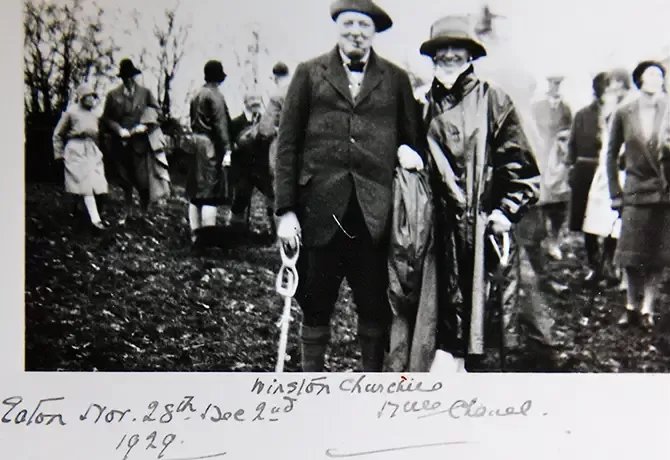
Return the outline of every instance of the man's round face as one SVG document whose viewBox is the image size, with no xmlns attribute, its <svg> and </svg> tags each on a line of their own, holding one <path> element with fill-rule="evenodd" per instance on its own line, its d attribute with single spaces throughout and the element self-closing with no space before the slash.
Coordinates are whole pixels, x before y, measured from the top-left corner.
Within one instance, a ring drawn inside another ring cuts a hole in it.
<svg viewBox="0 0 670 460">
<path fill-rule="evenodd" d="M 353 60 L 360 59 L 370 50 L 376 31 L 372 18 L 362 13 L 346 11 L 339 14 L 336 21 L 339 34 L 338 44 L 343 53 Z"/>
<path fill-rule="evenodd" d="M 435 66 L 448 73 L 452 73 L 460 69 L 471 60 L 471 54 L 466 48 L 458 46 L 449 46 L 444 48 L 437 50 L 434 59 Z"/>
</svg>

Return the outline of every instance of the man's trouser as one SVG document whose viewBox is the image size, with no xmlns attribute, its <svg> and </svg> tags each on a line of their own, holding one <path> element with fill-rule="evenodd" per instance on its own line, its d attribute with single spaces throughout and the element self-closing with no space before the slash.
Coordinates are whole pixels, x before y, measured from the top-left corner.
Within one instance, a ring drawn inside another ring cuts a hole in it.
<svg viewBox="0 0 670 460">
<path fill-rule="evenodd" d="M 346 278 L 351 289 L 358 316 L 358 336 L 361 348 L 363 370 L 367 372 L 380 372 L 383 367 L 384 356 L 387 345 L 391 311 L 386 292 L 388 283 L 387 260 L 387 245 L 373 243 L 357 201 L 354 194 L 347 211 L 341 222 L 341 227 L 331 241 L 324 247 L 307 248 L 302 251 L 298 263 L 300 279 L 297 298 L 303 312 L 303 322 L 301 330 L 303 372 L 321 372 L 324 368 L 324 357 L 330 338 L 330 322 L 343 279 Z"/>
</svg>

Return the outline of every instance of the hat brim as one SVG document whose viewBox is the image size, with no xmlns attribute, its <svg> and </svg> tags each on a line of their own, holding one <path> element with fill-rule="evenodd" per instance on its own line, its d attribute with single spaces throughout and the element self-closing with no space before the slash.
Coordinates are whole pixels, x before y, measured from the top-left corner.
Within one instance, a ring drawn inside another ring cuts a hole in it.
<svg viewBox="0 0 670 460">
<path fill-rule="evenodd" d="M 142 71 L 136 68 L 134 69 L 123 72 L 119 72 L 117 76 L 121 78 L 126 78 L 133 77 L 137 75 L 142 73 Z"/>
<path fill-rule="evenodd" d="M 335 22 L 341 13 L 349 11 L 364 14 L 370 17 L 373 21 L 377 33 L 383 32 L 391 28 L 393 24 L 393 22 L 389 15 L 379 7 L 373 6 L 372 11 L 363 11 L 349 7 L 350 8 L 345 7 L 333 8 L 331 11 L 331 17 Z"/>
<path fill-rule="evenodd" d="M 473 60 L 478 59 L 487 55 L 486 50 L 483 45 L 469 38 L 447 37 L 437 37 L 433 39 L 425 41 L 420 48 L 420 53 L 427 56 L 434 57 L 438 50 L 450 46 L 458 46 L 467 49 L 471 54 Z"/>
<path fill-rule="evenodd" d="M 666 68 L 661 62 L 657 61 L 643 61 L 636 66 L 632 74 L 633 82 L 638 89 L 640 89 L 642 84 L 641 79 L 642 75 L 648 68 L 653 67 L 658 67 L 662 72 L 665 77 L 666 73 Z"/>
<path fill-rule="evenodd" d="M 219 73 L 212 75 L 206 75 L 206 81 L 213 82 L 221 83 L 222 82 L 227 78 L 227 75 L 224 71 L 223 73 Z"/>
</svg>

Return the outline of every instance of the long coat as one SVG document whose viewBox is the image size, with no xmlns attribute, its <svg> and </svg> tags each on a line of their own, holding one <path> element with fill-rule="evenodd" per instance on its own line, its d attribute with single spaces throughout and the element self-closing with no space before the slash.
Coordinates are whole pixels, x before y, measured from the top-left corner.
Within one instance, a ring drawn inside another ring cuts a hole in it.
<svg viewBox="0 0 670 460">
<path fill-rule="evenodd" d="M 572 172 L 570 180 L 571 192 L 569 222 L 570 231 L 582 232 L 583 225 L 590 189 L 598 163 L 599 154 L 602 146 L 601 115 L 601 105 L 597 100 L 577 112 L 574 119 L 568 144 L 568 164 L 572 166 Z"/>
<path fill-rule="evenodd" d="M 54 155 L 64 159 L 65 181 L 65 188 L 68 193 L 83 195 L 105 194 L 108 190 L 103 161 L 103 155 L 97 144 L 99 140 L 98 131 L 99 122 L 98 117 L 93 111 L 82 108 L 79 104 L 74 104 L 63 113 L 53 135 Z"/>
<path fill-rule="evenodd" d="M 625 105 L 617 110 L 612 121 L 608 149 L 607 166 L 611 197 L 623 202 L 621 236 L 618 244 L 616 257 L 621 266 L 627 267 L 631 266 L 661 269 L 670 266 L 670 235 L 667 230 L 670 226 L 670 103 L 667 95 L 663 94 L 654 100 L 655 113 L 646 134 L 641 115 L 641 102 L 637 100 Z M 619 182 L 620 148 L 625 145 L 623 156 L 626 178 L 624 186 Z"/>
<path fill-rule="evenodd" d="M 610 129 L 607 159 L 607 168 L 611 198 L 623 198 L 624 205 L 670 204 L 669 178 L 660 159 L 664 138 L 668 133 L 661 132 L 661 128 L 670 122 L 669 103 L 667 97 L 657 99 L 657 115 L 653 125 L 654 129 L 649 139 L 644 136 L 639 114 L 640 108 L 639 100 L 633 101 L 621 107 L 615 112 Z M 619 180 L 620 150 L 625 145 L 623 156 L 626 173 L 626 181 L 623 187 Z"/>
<path fill-rule="evenodd" d="M 149 106 L 159 110 L 159 105 L 150 90 L 138 85 L 131 96 L 126 93 L 122 84 L 107 94 L 101 119 L 102 133 L 104 140 L 105 153 L 109 155 L 107 163 L 114 181 L 125 188 L 134 186 L 140 189 L 148 190 L 149 186 L 148 176 L 150 171 L 147 155 L 150 151 L 150 146 L 144 136 L 134 136 L 129 139 L 125 140 L 120 137 L 120 130 L 125 129 L 130 130 L 141 123 L 142 115 Z"/>
<path fill-rule="evenodd" d="M 342 220 L 352 194 L 356 194 L 368 229 L 375 242 L 382 241 L 387 234 L 390 224 L 393 173 L 398 162 L 397 150 L 400 145 L 406 144 L 418 151 L 423 151 L 422 127 L 419 104 L 415 101 L 407 73 L 395 65 L 371 52 L 361 89 L 354 101 L 348 87 L 349 81 L 337 47 L 329 53 L 298 65 L 288 89 L 281 117 L 278 139 L 275 190 L 275 209 L 280 213 L 291 208 L 296 211 L 302 227 L 303 244 L 308 247 L 325 246 L 337 232 L 337 220 Z"/>
<path fill-rule="evenodd" d="M 229 199 L 225 173 L 222 163 L 226 151 L 232 151 L 232 143 L 230 133 L 231 120 L 224 96 L 213 84 L 207 84 L 199 90 L 190 103 L 190 118 L 191 128 L 194 134 L 192 143 L 189 149 L 191 154 L 186 188 L 186 192 L 192 203 L 216 206 L 224 203 Z"/>
<path fill-rule="evenodd" d="M 427 115 L 428 141 L 430 149 L 429 166 L 432 177 L 436 219 L 436 245 L 439 317 L 438 335 L 440 347 L 457 356 L 483 353 L 483 337 L 474 335 L 470 338 L 470 321 L 473 307 L 483 311 L 487 298 L 488 273 L 494 270 L 491 248 L 487 244 L 487 220 L 491 212 L 497 209 L 503 212 L 512 223 L 518 223 L 529 206 L 535 203 L 539 196 L 540 172 L 510 97 L 500 89 L 479 80 L 472 72 L 461 76 L 452 90 L 448 92 L 436 82 L 431 90 Z M 513 274 L 505 272 L 504 278 L 511 278 Z"/>
</svg>

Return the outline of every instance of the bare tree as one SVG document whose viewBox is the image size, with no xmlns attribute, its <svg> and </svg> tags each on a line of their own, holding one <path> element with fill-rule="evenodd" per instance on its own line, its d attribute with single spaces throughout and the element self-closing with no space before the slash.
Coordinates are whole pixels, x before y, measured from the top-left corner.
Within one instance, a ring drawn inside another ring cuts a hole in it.
<svg viewBox="0 0 670 460">
<path fill-rule="evenodd" d="M 94 15 L 85 15 L 83 7 L 83 0 L 72 0 L 64 4 L 56 4 L 42 0 L 26 0 L 24 12 L 24 80 L 26 88 L 25 108 L 26 114 L 39 113 L 50 115 L 59 114 L 67 106 L 73 88 L 85 80 L 92 79 L 96 85 L 98 79 L 110 77 L 114 64 L 113 54 L 117 49 L 111 37 L 105 36 L 103 32 L 104 9 L 97 6 Z"/>
<path fill-rule="evenodd" d="M 158 80 L 157 97 L 158 101 L 161 106 L 163 117 L 168 120 L 171 116 L 171 95 L 172 83 L 175 77 L 180 62 L 184 56 L 187 49 L 187 45 L 189 34 L 191 28 L 191 24 L 179 24 L 177 16 L 178 12 L 179 2 L 172 8 L 166 9 L 164 13 L 164 23 L 160 25 L 156 24 L 154 28 L 154 36 L 158 42 L 157 62 L 158 66 L 157 73 Z"/>
</svg>

